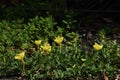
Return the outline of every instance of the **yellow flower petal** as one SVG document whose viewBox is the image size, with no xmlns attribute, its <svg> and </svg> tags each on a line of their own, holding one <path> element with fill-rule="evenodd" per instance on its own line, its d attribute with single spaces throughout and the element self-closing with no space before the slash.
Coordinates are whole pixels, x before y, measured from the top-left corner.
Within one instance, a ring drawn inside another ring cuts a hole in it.
<svg viewBox="0 0 120 80">
<path fill-rule="evenodd" d="M 101 45 L 95 42 L 95 44 L 93 46 L 94 49 L 97 50 L 101 50 L 103 47 L 102 43 Z"/>
<path fill-rule="evenodd" d="M 40 47 L 40 51 L 41 50 L 45 52 L 51 52 L 51 47 L 49 43 L 47 42 L 45 43 L 44 44 L 44 45 Z"/>
<path fill-rule="evenodd" d="M 35 43 L 38 47 L 40 45 L 42 41 L 40 40 L 35 40 Z"/>
<path fill-rule="evenodd" d="M 15 55 L 15 59 L 23 61 L 25 54 L 24 50 L 23 52 L 20 53 Z"/>
<path fill-rule="evenodd" d="M 64 38 L 65 37 L 60 36 L 62 37 L 59 36 L 54 39 L 54 40 L 57 44 L 61 45 Z"/>
</svg>

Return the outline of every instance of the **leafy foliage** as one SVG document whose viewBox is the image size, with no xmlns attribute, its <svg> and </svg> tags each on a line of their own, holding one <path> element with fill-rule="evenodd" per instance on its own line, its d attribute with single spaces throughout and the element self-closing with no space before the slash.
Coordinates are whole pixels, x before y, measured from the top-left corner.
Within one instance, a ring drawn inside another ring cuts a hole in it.
<svg viewBox="0 0 120 80">
<path fill-rule="evenodd" d="M 0 41 L 0 76 L 12 76 L 10 75 L 19 76 L 24 76 L 28 78 L 29 79 L 37 80 L 38 79 L 86 79 L 86 80 L 91 78 L 92 79 L 100 78 L 103 74 L 107 74 L 110 79 L 114 79 L 115 74 L 120 72 L 119 71 L 120 65 L 119 66 L 120 60 L 119 62 L 120 54 L 120 45 L 114 41 L 111 40 L 105 37 L 105 33 L 102 29 L 98 35 L 99 35 L 103 46 L 101 50 L 95 50 L 92 46 L 91 51 L 82 48 L 82 37 L 77 33 L 79 32 L 70 31 L 75 27 L 71 27 L 74 21 L 70 20 L 63 21 L 68 27 L 70 29 L 66 29 L 66 27 L 57 27 L 59 26 L 55 21 L 52 16 L 42 17 L 40 17 L 36 16 L 36 17 L 32 19 L 27 23 L 24 22 L 24 20 L 10 21 L 4 20 L 0 22 L 0 34 L 1 32 Z M 19 60 L 15 59 L 16 53 L 17 57 L 21 57 L 17 54 L 23 52 L 21 51 L 25 51 L 25 55 L 22 56 L 22 62 Z M 54 43 L 55 39 L 56 37 L 58 43 L 58 40 L 60 45 L 58 45 L 55 41 Z M 38 44 L 36 44 L 35 40 L 42 41 Z M 63 36 L 62 38 L 60 37 Z"/>
</svg>

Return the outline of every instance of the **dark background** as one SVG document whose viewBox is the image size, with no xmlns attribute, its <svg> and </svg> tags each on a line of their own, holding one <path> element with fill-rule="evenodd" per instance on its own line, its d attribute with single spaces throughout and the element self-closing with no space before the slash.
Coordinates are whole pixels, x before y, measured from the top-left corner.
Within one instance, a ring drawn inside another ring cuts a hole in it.
<svg viewBox="0 0 120 80">
<path fill-rule="evenodd" d="M 78 15 L 78 14 L 83 16 L 86 15 L 84 16 L 89 16 L 90 14 L 97 15 L 102 15 L 100 14 L 104 15 L 109 16 L 109 15 L 116 16 L 118 17 L 120 12 L 120 5 L 119 0 L 0 0 L 0 10 L 1 16 L 0 18 L 3 19 L 7 19 L 24 18 L 30 18 L 36 15 L 44 15 L 42 14 L 46 15 L 44 13 L 48 12 L 54 16 L 64 16 L 64 14 L 69 13 L 71 11 L 72 11 Z"/>
</svg>

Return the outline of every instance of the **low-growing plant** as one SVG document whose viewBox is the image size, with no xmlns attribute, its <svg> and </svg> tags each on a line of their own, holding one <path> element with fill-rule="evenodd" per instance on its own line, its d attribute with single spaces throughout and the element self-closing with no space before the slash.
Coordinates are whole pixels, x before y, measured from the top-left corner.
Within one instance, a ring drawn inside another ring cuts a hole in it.
<svg viewBox="0 0 120 80">
<path fill-rule="evenodd" d="M 120 63 L 119 59 L 120 57 L 120 45 L 115 41 L 117 40 L 110 40 L 108 37 L 107 39 L 104 32 L 101 32 L 98 34 L 101 42 L 97 41 L 93 42 L 94 43 L 90 49 L 91 49 L 90 53 L 87 49 L 83 49 L 82 46 L 81 42 L 82 38 L 78 33 L 73 31 L 73 32 L 66 31 L 66 34 L 62 34 L 64 33 L 64 28 L 59 27 L 55 28 L 57 26 L 59 26 L 57 24 L 51 16 L 43 18 L 44 17 L 38 17 L 38 16 L 33 19 L 29 20 L 31 21 L 26 24 L 23 20 L 12 21 L 8 21 L 4 20 L 5 21 L 0 22 L 0 30 L 1 34 L 0 43 L 0 76 L 3 77 L 14 76 L 26 78 L 31 80 L 46 79 L 44 80 L 51 79 L 62 79 L 62 80 L 66 79 L 73 80 L 71 79 L 81 80 L 85 79 L 86 80 L 91 80 L 89 79 L 95 80 L 99 80 L 105 73 L 110 79 L 114 79 L 115 75 L 119 73 Z"/>
</svg>

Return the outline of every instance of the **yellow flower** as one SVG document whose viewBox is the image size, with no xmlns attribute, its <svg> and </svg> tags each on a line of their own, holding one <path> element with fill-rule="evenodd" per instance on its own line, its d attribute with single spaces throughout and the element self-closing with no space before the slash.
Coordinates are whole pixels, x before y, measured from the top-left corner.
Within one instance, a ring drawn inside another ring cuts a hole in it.
<svg viewBox="0 0 120 80">
<path fill-rule="evenodd" d="M 47 42 L 45 43 L 44 44 L 44 45 L 40 47 L 40 51 L 41 50 L 44 52 L 51 52 L 51 47 L 49 43 Z"/>
<path fill-rule="evenodd" d="M 54 39 L 54 40 L 57 44 L 61 45 L 64 38 L 65 37 L 59 36 Z"/>
<path fill-rule="evenodd" d="M 35 40 L 35 43 L 38 47 L 40 45 L 42 41 L 40 40 Z"/>
<path fill-rule="evenodd" d="M 15 59 L 23 61 L 25 60 L 23 60 L 25 56 L 25 52 L 24 51 L 20 53 L 15 55 Z"/>
<path fill-rule="evenodd" d="M 96 41 L 95 44 L 93 46 L 94 49 L 96 50 L 100 50 L 104 47 L 103 46 L 102 44 L 98 44 Z"/>
</svg>

